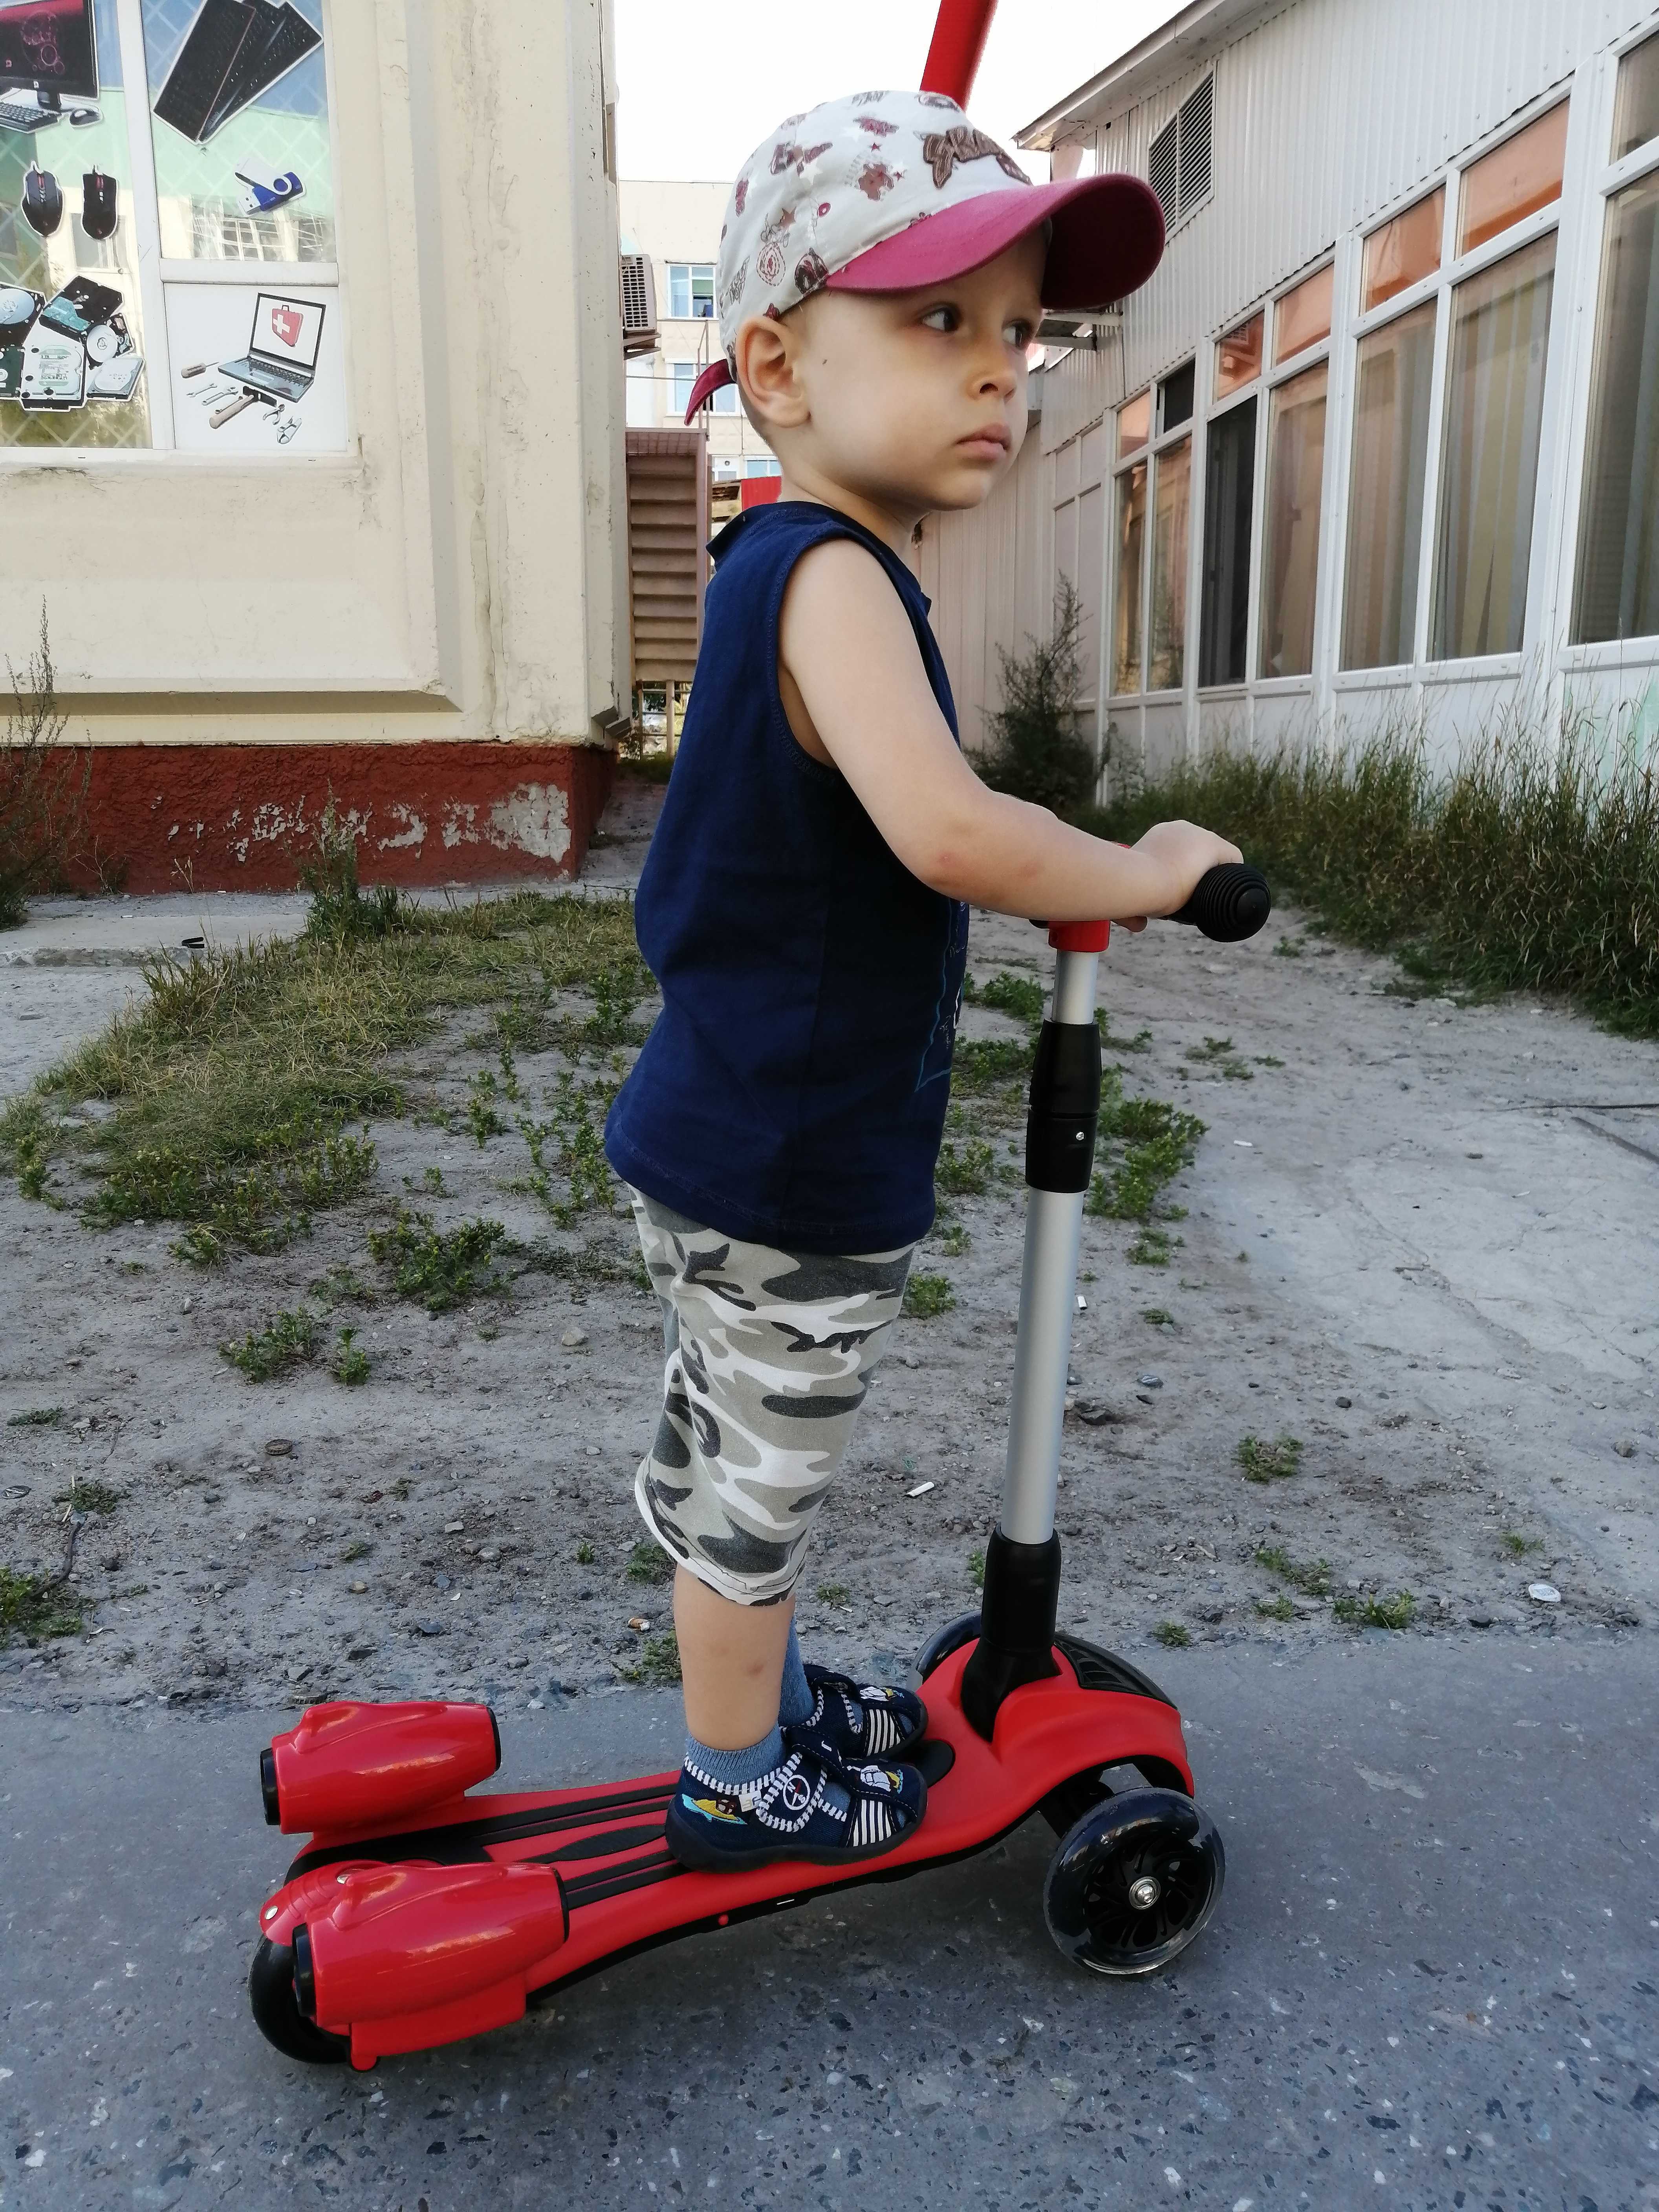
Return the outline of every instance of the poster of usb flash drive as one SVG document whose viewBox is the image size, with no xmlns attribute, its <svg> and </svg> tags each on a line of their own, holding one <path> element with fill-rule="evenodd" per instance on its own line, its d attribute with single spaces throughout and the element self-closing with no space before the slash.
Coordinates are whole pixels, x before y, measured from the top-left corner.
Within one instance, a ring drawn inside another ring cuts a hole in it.
<svg viewBox="0 0 1659 2212">
<path fill-rule="evenodd" d="M 180 450 L 226 455 L 340 453 L 348 442 L 338 290 L 289 284 L 274 278 L 269 286 L 169 284 L 166 289 L 176 444 Z"/>
</svg>

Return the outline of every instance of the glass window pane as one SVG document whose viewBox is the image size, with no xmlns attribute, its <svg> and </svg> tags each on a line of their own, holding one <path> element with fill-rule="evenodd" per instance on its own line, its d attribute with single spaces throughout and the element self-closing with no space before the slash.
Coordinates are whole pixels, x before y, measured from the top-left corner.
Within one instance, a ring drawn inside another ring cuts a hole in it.
<svg viewBox="0 0 1659 2212">
<path fill-rule="evenodd" d="M 670 319 L 688 319 L 690 313 L 690 271 L 685 264 L 669 264 Z"/>
<path fill-rule="evenodd" d="M 1659 36 L 1653 36 L 1625 55 L 1619 64 L 1615 111 L 1613 158 L 1615 161 L 1659 135 Z"/>
<path fill-rule="evenodd" d="M 696 363 L 690 362 L 676 362 L 670 364 L 672 380 L 672 411 L 675 420 L 683 420 L 690 398 L 697 372 Z"/>
<path fill-rule="evenodd" d="M 1194 411 L 1195 363 L 1189 362 L 1163 380 L 1159 386 L 1159 434 L 1173 430 L 1191 419 Z"/>
<path fill-rule="evenodd" d="M 1118 477 L 1115 588 L 1112 690 L 1115 694 L 1134 693 L 1141 689 L 1141 623 L 1143 550 L 1146 514 L 1146 465 L 1143 460 Z"/>
<path fill-rule="evenodd" d="M 1608 204 L 1583 489 L 1573 635 L 1577 642 L 1659 634 L 1659 174 L 1650 174 L 1613 198 Z"/>
<path fill-rule="evenodd" d="M 730 383 L 717 388 L 709 403 L 713 412 L 718 415 L 736 416 L 739 410 L 739 398 L 738 386 Z"/>
<path fill-rule="evenodd" d="M 1471 166 L 1462 174 L 1459 207 L 1457 252 L 1462 255 L 1558 198 L 1561 191 L 1569 104 L 1565 100 Z"/>
<path fill-rule="evenodd" d="M 714 267 L 710 264 L 699 264 L 690 268 L 690 313 L 695 319 L 712 319 L 714 315 Z"/>
<path fill-rule="evenodd" d="M 655 356 L 641 356 L 629 361 L 626 366 L 626 422 L 629 427 L 654 427 L 656 417 Z"/>
<path fill-rule="evenodd" d="M 1439 268 L 1444 219 L 1445 186 L 1442 186 L 1373 232 L 1364 241 L 1361 283 L 1361 313 L 1367 313 Z"/>
<path fill-rule="evenodd" d="M 1117 453 L 1120 459 L 1147 443 L 1151 418 L 1151 393 L 1146 391 L 1128 402 L 1117 411 Z"/>
<path fill-rule="evenodd" d="M 1324 362 L 1273 389 L 1270 402 L 1267 487 L 1264 515 L 1260 672 L 1263 677 L 1303 675 L 1311 671 L 1320 528 L 1328 364 Z"/>
<path fill-rule="evenodd" d="M 1354 428 L 1347 533 L 1341 665 L 1346 670 L 1410 663 L 1413 655 L 1425 464 L 1437 308 L 1431 300 L 1364 338 L 1358 350 Z"/>
<path fill-rule="evenodd" d="M 1274 311 L 1274 364 L 1283 362 L 1330 335 L 1334 264 L 1328 264 L 1276 301 Z"/>
<path fill-rule="evenodd" d="M 1541 412 L 1547 363 L 1556 243 L 1553 232 L 1457 287 L 1454 293 L 1437 544 L 1431 658 L 1448 659 L 1520 650 L 1522 641 Z"/>
<path fill-rule="evenodd" d="M 1214 397 L 1219 398 L 1252 381 L 1260 374 L 1262 360 L 1264 317 L 1261 310 L 1217 341 Z"/>
<path fill-rule="evenodd" d="M 161 254 L 172 258 L 271 262 L 333 261 L 337 258 L 333 186 L 321 0 L 293 0 L 286 9 L 265 9 L 244 30 L 252 13 L 241 0 L 143 0 L 144 47 L 155 119 L 153 131 Z"/>
<path fill-rule="evenodd" d="M 1190 438 L 1160 453 L 1156 461 L 1149 637 L 1149 690 L 1178 690 L 1183 684 L 1188 559 L 1188 531 L 1192 447 Z"/>
<path fill-rule="evenodd" d="M 1199 680 L 1205 686 L 1243 681 L 1245 676 L 1256 404 L 1254 397 L 1211 422 L 1207 432 L 1204 513 L 1204 557 Z"/>
</svg>

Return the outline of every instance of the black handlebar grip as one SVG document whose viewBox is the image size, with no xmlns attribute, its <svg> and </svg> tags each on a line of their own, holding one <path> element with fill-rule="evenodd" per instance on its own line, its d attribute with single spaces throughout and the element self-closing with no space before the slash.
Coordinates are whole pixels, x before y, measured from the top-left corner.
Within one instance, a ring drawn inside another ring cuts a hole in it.
<svg viewBox="0 0 1659 2212">
<path fill-rule="evenodd" d="M 1225 864 L 1211 868 L 1200 878 L 1186 905 L 1167 918 L 1176 922 L 1196 927 L 1205 936 L 1218 942 L 1237 942 L 1255 934 L 1267 921 L 1273 906 L 1267 881 L 1257 869 L 1242 864 Z"/>
</svg>

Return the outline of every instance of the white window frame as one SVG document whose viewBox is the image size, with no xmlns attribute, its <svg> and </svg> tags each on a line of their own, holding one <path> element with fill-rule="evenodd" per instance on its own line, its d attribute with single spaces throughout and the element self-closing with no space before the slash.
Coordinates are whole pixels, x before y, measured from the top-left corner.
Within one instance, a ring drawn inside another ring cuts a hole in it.
<svg viewBox="0 0 1659 2212">
<path fill-rule="evenodd" d="M 1156 377 L 1118 404 L 1103 421 L 1109 423 L 1114 456 L 1104 479 L 1111 489 L 1103 522 L 1107 536 L 1107 557 L 1103 565 L 1107 581 L 1100 647 L 1098 693 L 1103 714 L 1111 708 L 1138 705 L 1149 696 L 1164 698 L 1173 695 L 1146 693 L 1149 643 L 1146 617 L 1150 592 L 1153 434 L 1159 379 Z M 1148 471 L 1139 587 L 1140 608 L 1140 649 L 1137 685 L 1132 692 L 1114 690 L 1119 532 L 1117 520 L 1121 483 L 1134 467 L 1145 463 Z M 1129 453 L 1117 459 L 1118 422 L 1124 410 L 1145 394 L 1149 404 L 1147 440 Z"/>
<path fill-rule="evenodd" d="M 1316 559 L 1315 626 L 1309 673 L 1270 678 L 1260 674 L 1263 549 L 1273 396 L 1277 389 L 1333 356 L 1332 337 L 1337 324 L 1336 253 L 1328 248 L 1273 290 L 1267 305 L 1263 337 L 1263 369 L 1257 384 L 1263 402 L 1258 421 L 1251 563 L 1251 596 L 1247 650 L 1247 684 L 1258 696 L 1297 696 L 1311 691 L 1320 666 L 1328 610 L 1327 525 L 1331 481 L 1331 451 L 1336 396 L 1328 367 L 1326 434 L 1322 465 L 1320 537 Z M 1328 267 L 1333 268 L 1332 328 L 1323 338 L 1313 341 L 1281 363 L 1273 364 L 1280 305 L 1286 296 Z M 1237 327 L 1237 318 L 1225 328 Z"/>
<path fill-rule="evenodd" d="M 666 295 L 669 305 L 664 319 L 702 324 L 717 320 L 714 306 L 714 291 L 717 278 L 717 264 L 690 260 L 683 263 L 668 260 L 664 264 L 667 279 Z M 678 269 L 686 271 L 688 302 L 691 298 L 692 272 L 707 270 L 709 276 L 711 312 L 708 317 L 691 314 L 678 316 L 672 313 L 674 273 Z"/>
</svg>

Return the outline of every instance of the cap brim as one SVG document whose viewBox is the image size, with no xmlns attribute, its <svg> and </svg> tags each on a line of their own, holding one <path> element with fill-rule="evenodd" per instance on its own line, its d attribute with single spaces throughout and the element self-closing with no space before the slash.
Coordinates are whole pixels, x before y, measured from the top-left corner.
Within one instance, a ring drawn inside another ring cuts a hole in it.
<svg viewBox="0 0 1659 2212">
<path fill-rule="evenodd" d="M 688 423 L 695 413 L 711 398 L 714 392 L 734 380 L 726 359 L 721 356 L 704 368 L 694 384 L 683 418 Z"/>
<path fill-rule="evenodd" d="M 828 288 L 866 292 L 908 291 L 965 274 L 988 263 L 1047 222 L 1054 226 L 1042 286 L 1042 304 L 1061 311 L 1100 308 L 1127 297 L 1147 280 L 1162 258 L 1165 233 L 1162 208 L 1147 183 L 1125 172 L 1102 176 L 988 191 L 920 220 L 861 254 L 828 278 Z"/>
</svg>

